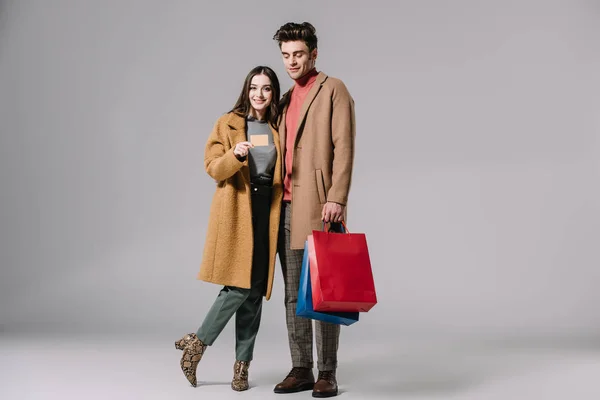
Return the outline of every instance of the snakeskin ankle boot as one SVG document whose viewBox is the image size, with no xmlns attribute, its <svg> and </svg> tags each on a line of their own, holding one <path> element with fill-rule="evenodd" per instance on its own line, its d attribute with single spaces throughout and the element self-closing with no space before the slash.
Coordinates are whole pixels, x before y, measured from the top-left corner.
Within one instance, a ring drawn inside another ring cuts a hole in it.
<svg viewBox="0 0 600 400">
<path fill-rule="evenodd" d="M 248 390 L 249 386 L 248 379 L 248 370 L 250 362 L 246 361 L 242 361 L 236 360 L 234 367 L 234 375 L 231 384 L 232 389 L 236 391 L 243 391 Z"/>
<path fill-rule="evenodd" d="M 197 338 L 196 334 L 194 333 L 184 335 L 180 340 L 175 341 L 175 348 L 179 350 L 184 350 L 187 345 L 194 339 Z"/>
<path fill-rule="evenodd" d="M 190 333 L 175 343 L 176 348 L 184 351 L 180 363 L 181 369 L 185 376 L 192 386 L 196 387 L 197 383 L 196 374 L 197 367 L 202 357 L 207 346 L 193 333 Z"/>
</svg>

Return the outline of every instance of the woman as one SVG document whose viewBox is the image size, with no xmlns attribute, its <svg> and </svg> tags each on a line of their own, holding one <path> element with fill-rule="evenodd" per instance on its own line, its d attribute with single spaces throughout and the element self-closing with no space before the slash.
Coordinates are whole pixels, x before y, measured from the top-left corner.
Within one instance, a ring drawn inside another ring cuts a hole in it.
<svg viewBox="0 0 600 400">
<path fill-rule="evenodd" d="M 245 80 L 242 92 L 232 111 L 219 118 L 208 140 L 205 150 L 205 167 L 208 174 L 218 182 L 211 206 L 208 230 L 200 272 L 197 278 L 224 286 L 197 332 L 188 334 L 175 343 L 176 348 L 182 350 L 181 369 L 192 386 L 196 386 L 196 370 L 207 346 L 212 345 L 231 317 L 236 314 L 236 358 L 231 388 L 237 391 L 248 390 L 248 371 L 261 318 L 262 297 L 270 298 L 272 289 L 281 202 L 283 194 L 279 137 L 276 128 L 280 90 L 278 79 L 273 70 L 267 67 L 260 66 L 251 70 Z"/>
</svg>

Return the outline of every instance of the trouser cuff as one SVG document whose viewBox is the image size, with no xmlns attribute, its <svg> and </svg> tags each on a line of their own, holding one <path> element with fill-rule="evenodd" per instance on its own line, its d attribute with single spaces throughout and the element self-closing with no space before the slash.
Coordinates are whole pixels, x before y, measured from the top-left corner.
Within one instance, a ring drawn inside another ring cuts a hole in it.
<svg viewBox="0 0 600 400">
<path fill-rule="evenodd" d="M 307 368 L 312 369 L 314 365 L 313 363 L 298 363 L 296 362 L 292 364 L 292 367 L 297 368 Z"/>
<path fill-rule="evenodd" d="M 322 372 L 327 371 L 335 371 L 337 368 L 337 363 L 330 363 L 326 364 L 318 363 L 317 366 L 318 366 L 318 370 Z"/>
</svg>

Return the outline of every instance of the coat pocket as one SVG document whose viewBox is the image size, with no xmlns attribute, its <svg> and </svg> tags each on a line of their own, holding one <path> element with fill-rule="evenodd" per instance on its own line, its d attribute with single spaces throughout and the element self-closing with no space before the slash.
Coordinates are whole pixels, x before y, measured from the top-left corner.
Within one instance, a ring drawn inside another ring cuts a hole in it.
<svg viewBox="0 0 600 400">
<path fill-rule="evenodd" d="M 315 171 L 315 175 L 318 194 L 320 203 L 325 205 L 326 201 L 326 196 L 325 187 L 324 183 L 322 170 L 318 169 L 316 170 Z"/>
</svg>

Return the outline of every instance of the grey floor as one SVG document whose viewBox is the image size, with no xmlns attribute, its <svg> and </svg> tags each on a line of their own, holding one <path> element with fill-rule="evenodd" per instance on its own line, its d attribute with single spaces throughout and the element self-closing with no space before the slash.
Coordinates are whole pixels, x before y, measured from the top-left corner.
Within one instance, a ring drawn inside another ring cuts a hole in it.
<svg viewBox="0 0 600 400">
<path fill-rule="evenodd" d="M 523 399 L 532 400 L 600 400 L 600 346 L 588 342 L 498 341 L 419 339 L 412 338 L 366 346 L 344 344 L 340 354 L 341 363 L 338 373 L 341 399 L 400 399 L 497 400 Z M 272 394 L 273 385 L 283 377 L 289 368 L 288 354 L 284 343 L 257 344 L 256 357 L 250 369 L 251 390 L 243 393 L 233 392 L 229 387 L 233 355 L 230 344 L 223 341 L 210 348 L 198 368 L 199 386 L 195 389 L 188 384 L 179 369 L 180 352 L 174 349 L 172 337 L 111 336 L 31 337 L 4 334 L 0 339 L 0 399 L 238 399 L 242 398 L 279 399 L 311 399 L 310 392 L 288 395 Z"/>
</svg>

